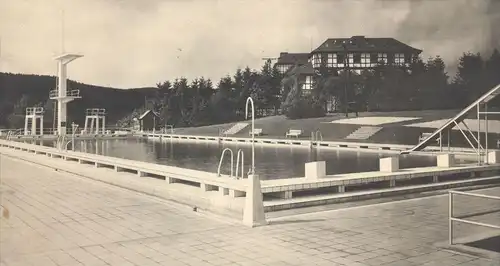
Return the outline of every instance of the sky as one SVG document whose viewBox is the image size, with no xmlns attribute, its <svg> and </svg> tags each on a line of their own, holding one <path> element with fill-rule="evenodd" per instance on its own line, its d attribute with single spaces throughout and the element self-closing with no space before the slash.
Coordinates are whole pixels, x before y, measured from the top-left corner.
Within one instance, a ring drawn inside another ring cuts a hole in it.
<svg viewBox="0 0 500 266">
<path fill-rule="evenodd" d="M 62 52 L 75 53 L 85 55 L 68 65 L 69 78 L 85 83 L 122 88 L 154 86 L 160 82 L 183 76 L 190 79 L 202 76 L 218 81 L 222 76 L 233 74 L 238 67 L 259 69 L 265 57 L 278 57 L 280 52 L 308 52 L 329 38 L 363 35 L 367 37 L 393 37 L 423 51 L 423 59 L 439 54 L 449 66 L 448 72 L 453 73 L 458 57 L 466 51 L 491 53 L 492 47 L 499 47 L 500 26 L 494 29 L 493 25 L 500 25 L 500 1 L 492 0 L 0 0 L 0 72 L 56 75 L 57 66 L 53 58 Z"/>
</svg>

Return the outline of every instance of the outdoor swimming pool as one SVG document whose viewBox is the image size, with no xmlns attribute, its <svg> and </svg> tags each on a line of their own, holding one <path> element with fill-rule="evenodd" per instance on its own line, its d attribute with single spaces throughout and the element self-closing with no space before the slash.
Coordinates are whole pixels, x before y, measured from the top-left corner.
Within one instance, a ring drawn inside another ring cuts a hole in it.
<svg viewBox="0 0 500 266">
<path fill-rule="evenodd" d="M 251 164 L 251 147 L 247 145 L 204 143 L 168 142 L 150 141 L 139 139 L 129 139 L 125 140 L 96 140 L 76 141 L 74 150 L 103 155 L 174 166 L 216 173 L 223 148 L 232 148 L 234 155 L 234 162 L 236 165 L 236 154 L 239 148 L 243 150 L 245 158 L 245 174 Z M 379 170 L 379 158 L 390 156 L 386 153 L 368 153 L 327 149 L 317 149 L 313 151 L 303 148 L 280 146 L 274 147 L 255 145 L 255 160 L 256 172 L 264 179 L 274 179 L 300 177 L 304 176 L 304 164 L 313 161 L 326 161 L 327 174 L 337 174 L 358 172 L 375 171 Z M 407 168 L 431 166 L 436 165 L 436 158 L 432 156 L 412 155 L 405 155 L 400 158 L 400 168 Z M 227 153 L 221 169 L 221 174 L 230 174 L 230 159 Z M 47 146 L 54 146 L 54 141 L 38 141 L 38 143 Z"/>
</svg>

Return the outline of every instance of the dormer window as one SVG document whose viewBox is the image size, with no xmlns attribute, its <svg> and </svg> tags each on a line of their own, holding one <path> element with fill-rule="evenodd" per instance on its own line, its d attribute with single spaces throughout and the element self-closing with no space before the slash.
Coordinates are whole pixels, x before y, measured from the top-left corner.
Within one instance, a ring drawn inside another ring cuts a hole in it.
<svg viewBox="0 0 500 266">
<path fill-rule="evenodd" d="M 312 58 L 313 68 L 319 68 L 321 65 L 321 55 L 319 54 L 313 54 L 313 60 Z"/>
</svg>

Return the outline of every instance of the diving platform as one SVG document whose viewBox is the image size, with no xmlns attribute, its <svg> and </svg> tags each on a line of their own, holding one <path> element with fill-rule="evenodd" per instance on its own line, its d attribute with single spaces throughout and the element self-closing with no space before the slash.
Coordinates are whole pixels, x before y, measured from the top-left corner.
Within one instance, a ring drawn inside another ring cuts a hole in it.
<svg viewBox="0 0 500 266">
<path fill-rule="evenodd" d="M 487 104 L 497 96 L 500 94 L 500 84 L 499 84 L 473 102 L 454 117 L 449 120 L 442 126 L 429 135 L 412 148 L 401 152 L 401 154 L 408 154 L 412 152 L 421 151 L 430 145 L 438 139 L 442 140 L 442 134 L 445 133 L 449 134 L 450 130 L 457 127 L 473 149 L 478 155 L 478 161 L 481 162 L 481 156 L 483 155 L 488 156 L 488 114 L 500 114 L 500 112 L 488 112 Z M 478 124 L 477 135 L 476 137 L 467 125 L 464 120 L 474 109 L 477 109 L 477 116 Z M 480 121 L 483 117 L 485 121 L 485 133 L 486 140 L 484 141 L 485 145 L 481 145 L 481 134 Z M 482 106 L 485 111 L 480 111 Z M 448 138 L 448 146 L 449 144 L 449 136 Z M 462 124 L 463 128 L 459 125 Z M 486 157 L 486 161 L 488 161 Z"/>
</svg>

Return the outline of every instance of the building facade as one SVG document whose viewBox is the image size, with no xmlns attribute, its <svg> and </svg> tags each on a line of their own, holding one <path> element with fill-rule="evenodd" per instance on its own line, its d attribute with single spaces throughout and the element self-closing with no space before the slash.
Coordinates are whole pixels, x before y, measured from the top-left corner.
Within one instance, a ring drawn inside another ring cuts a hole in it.
<svg viewBox="0 0 500 266">
<path fill-rule="evenodd" d="M 293 66 L 298 65 L 304 65 L 308 63 L 310 55 L 309 53 L 295 53 L 281 52 L 277 62 L 275 64 L 280 73 L 284 74 L 285 73 Z"/>
<path fill-rule="evenodd" d="M 138 118 L 139 126 L 139 130 L 142 131 L 153 131 L 159 129 L 160 125 L 160 115 L 155 112 L 151 110 L 147 110 Z"/>
<path fill-rule="evenodd" d="M 365 69 L 374 69 L 378 64 L 394 65 L 408 67 L 420 54 L 422 50 L 414 48 L 393 38 L 367 38 L 364 36 L 354 36 L 350 38 L 334 38 L 328 39 L 317 48 L 311 52 L 308 60 L 312 65 L 315 70 L 325 66 L 326 69 L 341 70 L 349 69 L 358 73 Z"/>
<path fill-rule="evenodd" d="M 355 72 L 359 74 L 364 70 L 372 70 L 380 64 L 391 65 L 395 65 L 403 67 L 409 67 L 412 62 L 421 54 L 422 50 L 412 47 L 393 38 L 367 38 L 364 36 L 353 36 L 349 38 L 331 38 L 326 40 L 318 47 L 309 53 L 292 53 L 282 52 L 275 65 L 282 74 L 289 75 L 298 75 L 298 79 L 303 93 L 307 94 L 313 89 L 314 77 L 321 69 L 337 73 L 347 70 Z M 328 102 L 329 107 L 335 105 L 335 99 L 331 98 Z M 326 108 L 331 111 L 333 107 Z"/>
</svg>

